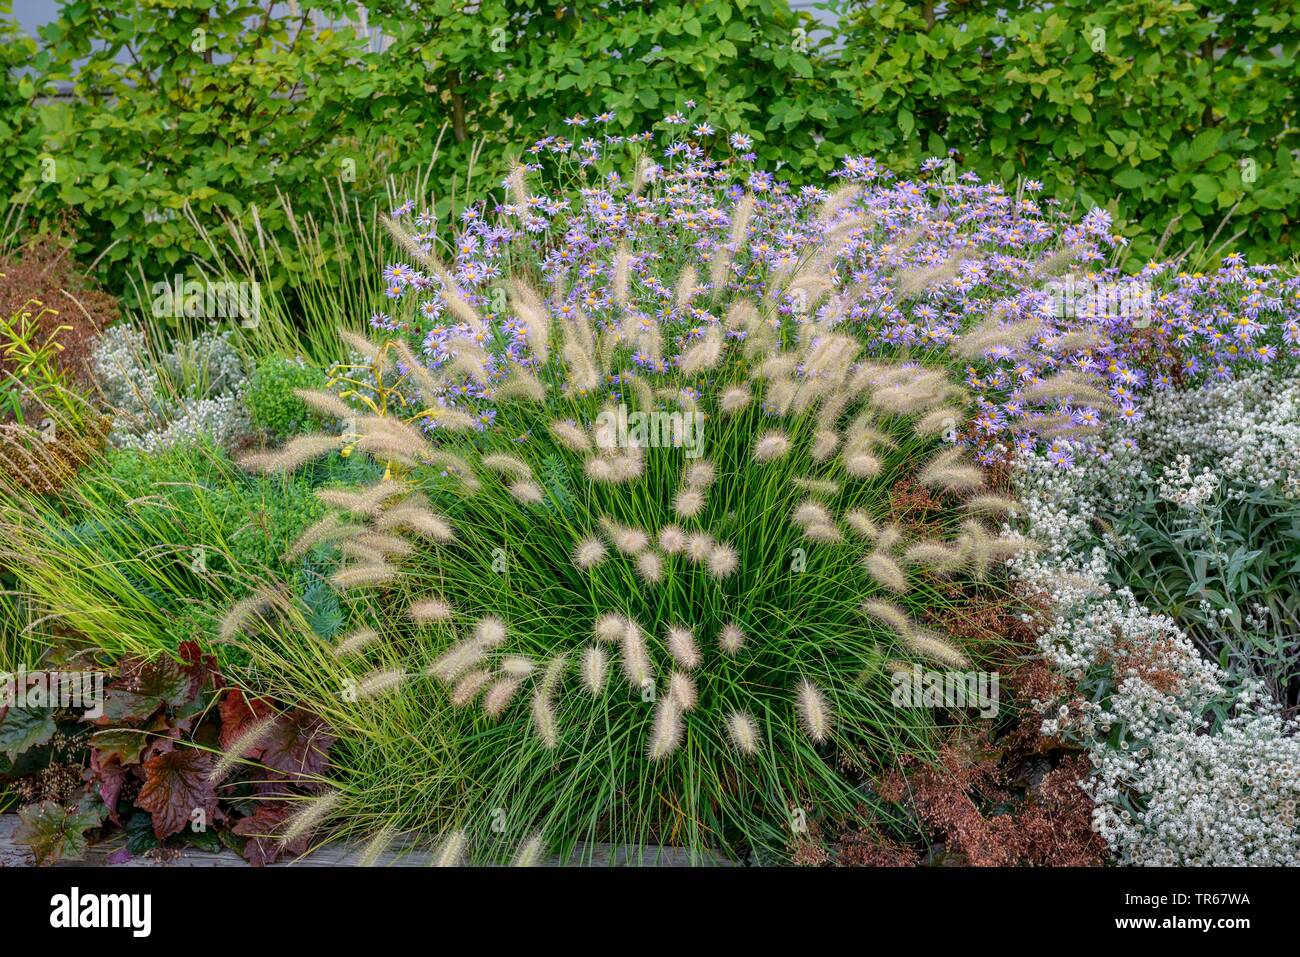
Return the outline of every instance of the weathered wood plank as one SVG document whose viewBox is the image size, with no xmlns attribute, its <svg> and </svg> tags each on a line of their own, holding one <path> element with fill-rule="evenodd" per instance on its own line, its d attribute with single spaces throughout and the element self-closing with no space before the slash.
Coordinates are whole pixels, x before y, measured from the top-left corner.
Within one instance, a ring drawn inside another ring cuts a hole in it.
<svg viewBox="0 0 1300 957">
<path fill-rule="evenodd" d="M 131 858 L 120 864 L 108 865 L 108 858 L 123 847 L 123 838 L 119 835 L 90 848 L 85 861 L 65 862 L 65 866 L 172 867 L 248 867 L 247 863 L 233 851 L 210 852 L 192 848 L 167 853 L 160 858 L 149 855 Z M 585 846 L 574 852 L 571 863 L 590 857 L 587 866 L 627 866 L 631 864 L 662 867 L 692 867 L 690 852 L 680 848 L 645 848 L 638 851 L 605 844 L 596 844 L 587 855 Z M 327 867 L 352 866 L 361 850 L 360 846 L 338 844 L 323 847 L 304 858 L 271 866 Z M 0 818 L 0 867 L 25 867 L 33 864 L 27 847 L 14 843 L 14 834 L 19 822 L 16 814 L 2 814 Z M 425 849 L 408 846 L 393 847 L 378 858 L 377 866 L 421 867 L 430 864 L 432 853 Z M 709 866 L 734 866 L 720 857 L 711 857 L 699 863 Z M 552 857 L 545 866 L 561 866 L 560 858 Z"/>
</svg>

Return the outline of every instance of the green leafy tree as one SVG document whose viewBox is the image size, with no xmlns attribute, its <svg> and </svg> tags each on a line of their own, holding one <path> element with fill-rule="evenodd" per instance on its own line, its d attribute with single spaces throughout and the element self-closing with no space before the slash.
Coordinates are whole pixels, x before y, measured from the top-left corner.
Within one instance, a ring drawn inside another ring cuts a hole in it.
<svg viewBox="0 0 1300 957">
<path fill-rule="evenodd" d="M 826 39 L 817 39 L 810 15 L 793 12 L 784 0 L 717 0 L 649 3 L 629 0 L 568 5 L 544 0 L 495 0 L 469 5 L 452 0 L 376 0 L 368 5 L 380 26 L 395 39 L 384 67 L 391 95 L 399 99 L 431 95 L 447 111 L 453 141 L 444 155 L 449 169 L 458 166 L 481 137 L 490 143 L 479 162 L 503 173 L 502 148 L 512 144 L 518 148 L 565 129 L 566 119 L 611 113 L 614 117 L 603 133 L 638 134 L 691 100 L 698 106 L 692 115 L 723 130 L 752 136 L 757 153 L 772 164 L 784 163 L 800 176 L 831 169 L 836 154 L 818 149 L 826 132 L 852 119 L 819 62 Z M 603 134 L 577 128 L 566 131 L 573 137 Z"/>
</svg>

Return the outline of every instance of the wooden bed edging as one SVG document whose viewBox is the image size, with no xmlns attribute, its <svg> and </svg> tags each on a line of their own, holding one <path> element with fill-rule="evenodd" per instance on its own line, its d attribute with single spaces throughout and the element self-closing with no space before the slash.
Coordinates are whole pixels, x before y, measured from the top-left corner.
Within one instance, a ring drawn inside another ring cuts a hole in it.
<svg viewBox="0 0 1300 957">
<path fill-rule="evenodd" d="M 213 852 L 192 848 L 179 849 L 159 859 L 149 855 L 134 857 L 120 864 L 108 864 L 108 858 L 123 847 L 122 838 L 118 835 L 88 849 L 85 860 L 61 862 L 58 866 L 158 867 L 248 867 L 247 862 L 231 849 Z M 647 848 L 630 853 L 613 845 L 597 844 L 591 848 L 591 860 L 585 866 L 627 866 L 629 862 L 658 867 L 687 867 L 693 864 L 690 853 L 682 848 L 663 847 Z M 0 867 L 32 867 L 32 857 L 27 846 L 15 843 L 14 837 L 19 821 L 16 814 L 0 814 Z M 335 844 L 323 847 L 302 859 L 288 861 L 270 866 L 327 867 L 353 866 L 362 847 L 356 845 Z M 428 850 L 407 850 L 401 847 L 384 852 L 377 860 L 376 866 L 422 867 L 429 864 L 433 853 Z M 711 856 L 701 863 L 707 866 L 736 866 L 731 862 L 716 856 Z M 552 857 L 544 866 L 563 866 L 558 857 Z"/>
</svg>

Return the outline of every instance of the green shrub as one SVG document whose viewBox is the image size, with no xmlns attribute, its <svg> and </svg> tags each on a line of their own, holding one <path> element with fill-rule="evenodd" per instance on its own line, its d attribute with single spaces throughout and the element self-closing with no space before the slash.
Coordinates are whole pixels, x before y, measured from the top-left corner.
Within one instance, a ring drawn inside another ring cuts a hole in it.
<svg viewBox="0 0 1300 957">
<path fill-rule="evenodd" d="M 470 147 L 482 136 L 489 145 L 476 159 L 490 184 L 509 171 L 503 155 L 563 129 L 567 120 L 610 114 L 609 125 L 566 130 L 573 137 L 639 133 L 693 101 L 701 119 L 724 131 L 751 134 L 757 140 L 754 150 L 769 169 L 783 164 L 807 179 L 832 169 L 838 152 L 821 146 L 857 119 L 824 70 L 824 42 L 808 12 L 796 14 L 784 0 L 672 0 L 650 4 L 619 0 L 582 7 L 545 0 L 523 4 L 507 0 L 491 0 L 458 10 L 436 0 L 411 3 L 375 0 L 368 5 L 375 23 L 395 38 L 383 64 L 391 93 L 399 105 L 422 97 L 431 84 L 452 127 L 442 155 L 447 170 L 464 169 Z"/>
<path fill-rule="evenodd" d="M 1118 544 L 1111 544 L 1113 582 L 1129 588 L 1150 610 L 1169 615 L 1207 657 L 1237 679 L 1258 679 L 1275 702 L 1288 712 L 1300 705 L 1300 429 L 1300 381 L 1276 366 L 1235 379 L 1161 393 L 1148 404 L 1145 418 L 1134 427 L 1137 455 L 1128 484 L 1101 513 Z"/>
<path fill-rule="evenodd" d="M 369 199 L 384 175 L 368 132 L 383 116 L 356 109 L 370 81 L 362 59 L 365 41 L 351 29 L 321 30 L 308 18 L 336 14 L 335 3 L 304 2 L 302 19 L 269 15 L 236 0 L 183 0 L 170 4 L 62 5 L 58 20 L 41 29 L 42 47 L 34 60 L 41 81 L 71 81 L 74 97 L 40 107 L 45 154 L 54 161 L 52 178 L 34 165 L 25 170 L 21 187 L 36 189 L 32 210 L 49 220 L 62 208 L 76 209 L 80 222 L 78 250 L 89 258 L 99 258 L 113 288 L 127 294 L 129 305 L 147 305 L 152 285 L 192 270 L 192 257 L 207 253 L 185 210 L 211 223 L 223 215 L 255 225 L 261 239 L 289 234 L 280 194 L 306 198 L 321 195 L 321 179 L 347 182 L 350 193 Z M 285 261 L 280 281 L 303 264 Z"/>
<path fill-rule="evenodd" d="M 1141 603 L 1155 611 L 1169 614 L 1210 659 L 1237 676 L 1251 675 L 1262 680 L 1272 697 L 1288 709 L 1300 704 L 1300 670 L 1295 622 L 1300 621 L 1300 508 L 1294 499 L 1270 490 L 1257 490 L 1231 501 L 1217 494 L 1189 510 L 1170 505 L 1148 488 L 1145 495 L 1130 501 L 1134 508 L 1117 518 L 1117 530 L 1129 536 L 1132 547 L 1115 563 L 1114 582 L 1131 588 Z"/>
<path fill-rule="evenodd" d="M 41 143 L 41 129 L 32 105 L 41 88 L 39 81 L 29 74 L 19 75 L 18 71 L 29 66 L 36 54 L 37 45 L 12 18 L 12 0 L 0 0 L 0 85 L 0 210 L 18 198 L 19 181 L 35 172 L 38 181 L 42 171 L 38 157 Z M 0 216 L 0 224 L 6 228 L 0 235 L 0 244 L 9 239 L 5 232 L 15 224 L 8 222 L 8 216 Z"/>
<path fill-rule="evenodd" d="M 258 364 L 250 379 L 249 388 L 245 400 L 252 424 L 271 433 L 275 437 L 281 439 L 319 426 L 319 417 L 310 412 L 302 401 L 293 394 L 295 389 L 321 389 L 325 384 L 325 375 L 319 368 L 300 359 L 293 360 L 280 357 L 273 357 Z"/>
</svg>

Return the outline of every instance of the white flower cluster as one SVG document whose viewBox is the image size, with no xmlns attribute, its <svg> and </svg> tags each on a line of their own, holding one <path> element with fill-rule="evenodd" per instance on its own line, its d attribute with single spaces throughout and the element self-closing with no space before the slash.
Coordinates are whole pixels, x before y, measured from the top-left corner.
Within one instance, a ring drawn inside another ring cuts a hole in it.
<svg viewBox="0 0 1300 957">
<path fill-rule="evenodd" d="M 98 383 L 107 401 L 119 411 L 141 415 L 162 410 L 158 376 L 152 369 L 145 368 L 145 358 L 148 354 L 143 331 L 125 322 L 104 330 L 100 335 L 92 352 L 92 364 Z"/>
<path fill-rule="evenodd" d="M 243 363 L 229 340 L 229 332 L 205 331 L 186 343 L 175 342 L 167 353 L 152 354 L 141 328 L 121 323 L 101 333 L 92 354 L 93 367 L 102 391 L 115 414 L 109 441 L 116 447 L 153 452 L 189 442 L 204 435 L 223 445 L 248 429 L 248 418 L 243 398 L 247 381 Z"/>
<path fill-rule="evenodd" d="M 1110 749 L 1093 752 L 1094 762 L 1101 756 L 1092 790 L 1095 801 L 1094 825 L 1122 863 L 1150 865 L 1244 866 L 1249 865 L 1300 866 L 1300 824 L 1296 815 L 1300 786 L 1300 737 L 1274 713 L 1251 710 L 1239 699 L 1239 713 L 1225 721 L 1213 735 L 1201 728 L 1185 727 L 1155 733 L 1137 752 Z M 1132 795 L 1142 796 L 1145 806 L 1134 814 L 1127 806 Z"/>
<path fill-rule="evenodd" d="M 1206 467 L 1198 475 L 1193 475 L 1190 455 L 1181 454 L 1176 457 L 1174 464 L 1165 466 L 1158 482 L 1159 496 L 1183 509 L 1192 510 L 1198 509 L 1211 499 L 1220 484 L 1219 476 Z"/>
<path fill-rule="evenodd" d="M 1144 419 L 1133 426 L 1134 434 L 1149 461 L 1168 462 L 1183 454 L 1189 457 L 1189 468 L 1214 471 L 1222 480 L 1229 497 L 1239 497 L 1252 489 L 1276 487 L 1300 498 L 1300 379 L 1279 378 L 1260 372 L 1237 379 L 1209 384 L 1201 388 L 1156 393 L 1143 404 Z"/>
<path fill-rule="evenodd" d="M 1225 690 L 1226 673 L 1202 657 L 1172 619 L 1145 610 L 1127 589 L 1113 590 L 1107 581 L 1108 550 L 1089 544 L 1101 495 L 1119 496 L 1146 472 L 1130 445 L 1101 456 L 1079 455 L 1076 468 L 1066 471 L 1033 454 L 1019 462 L 1018 479 L 1030 536 L 1046 546 L 1036 554 L 1018 556 L 1011 564 L 1014 577 L 1048 601 L 1055 624 L 1038 639 L 1041 650 L 1075 689 L 1067 700 L 1038 703 L 1046 711 L 1043 732 L 1075 739 L 1087 747 L 1096 772 L 1083 784 L 1097 803 L 1093 823 L 1120 863 L 1144 865 L 1300 865 L 1300 834 L 1295 815 L 1300 777 L 1300 739 L 1293 724 L 1284 723 L 1255 683 L 1247 681 L 1235 693 Z M 1232 716 L 1215 729 L 1206 718 L 1212 705 L 1227 708 Z M 1112 550 L 1125 545 L 1111 540 Z"/>
<path fill-rule="evenodd" d="M 117 422 L 109 438 L 118 447 L 154 453 L 164 449 L 181 446 L 203 437 L 208 437 L 216 444 L 226 446 L 239 435 L 248 431 L 249 423 L 241 396 L 227 394 L 211 398 L 187 398 L 182 400 L 176 413 L 163 426 L 138 433 L 117 429 Z"/>
</svg>

